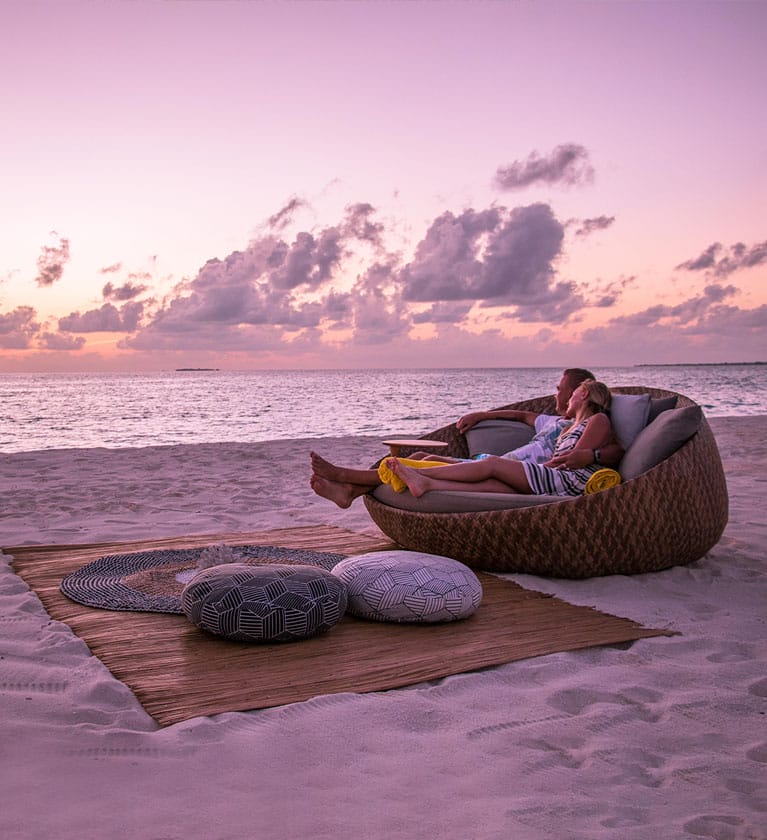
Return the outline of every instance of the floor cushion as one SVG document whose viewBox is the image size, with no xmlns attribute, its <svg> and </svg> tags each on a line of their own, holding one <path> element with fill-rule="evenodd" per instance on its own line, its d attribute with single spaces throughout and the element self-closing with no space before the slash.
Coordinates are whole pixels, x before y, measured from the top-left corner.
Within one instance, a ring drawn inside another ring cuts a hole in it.
<svg viewBox="0 0 767 840">
<path fill-rule="evenodd" d="M 475 612 L 482 600 L 482 586 L 475 573 L 465 565 L 451 558 L 411 551 L 391 550 L 347 557 L 331 570 L 346 586 L 348 593 L 348 611 L 355 616 L 378 621 L 397 622 L 445 622 L 466 618 Z"/>
<path fill-rule="evenodd" d="M 182 593 L 182 608 L 188 619 L 199 628 L 224 638 L 238 641 L 279 642 L 303 639 L 328 630 L 343 617 L 347 604 L 347 593 L 342 581 L 323 568 L 306 565 L 252 565 L 235 563 L 210 567 L 197 574 L 185 587 Z"/>
</svg>

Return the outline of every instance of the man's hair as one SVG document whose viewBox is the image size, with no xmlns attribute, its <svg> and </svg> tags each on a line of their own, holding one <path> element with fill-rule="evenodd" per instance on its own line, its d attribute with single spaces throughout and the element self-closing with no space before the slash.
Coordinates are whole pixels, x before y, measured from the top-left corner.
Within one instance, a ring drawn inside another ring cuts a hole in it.
<svg viewBox="0 0 767 840">
<path fill-rule="evenodd" d="M 596 378 L 592 372 L 588 370 L 579 368 L 570 368 L 563 371 L 563 375 L 567 377 L 575 387 L 576 386 L 587 380 L 596 380 Z"/>
</svg>

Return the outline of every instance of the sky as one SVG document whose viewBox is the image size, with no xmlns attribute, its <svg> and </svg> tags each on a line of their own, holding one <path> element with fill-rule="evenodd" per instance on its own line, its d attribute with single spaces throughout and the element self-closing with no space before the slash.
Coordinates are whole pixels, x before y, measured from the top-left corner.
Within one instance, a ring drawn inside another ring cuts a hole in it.
<svg viewBox="0 0 767 840">
<path fill-rule="evenodd" d="M 233 369 L 562 366 L 766 361 L 767 291 L 767 2 L 577 2 L 183 2 L 47 2 L 0 0 L 0 372 L 154 371 L 186 367 Z"/>
</svg>

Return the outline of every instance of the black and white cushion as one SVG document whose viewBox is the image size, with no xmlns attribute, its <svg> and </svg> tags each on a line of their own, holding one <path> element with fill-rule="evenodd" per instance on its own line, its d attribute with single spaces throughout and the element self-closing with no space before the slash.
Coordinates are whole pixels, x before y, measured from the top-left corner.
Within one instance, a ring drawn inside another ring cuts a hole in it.
<svg viewBox="0 0 767 840">
<path fill-rule="evenodd" d="M 349 599 L 348 611 L 355 616 L 378 621 L 399 622 L 445 622 L 466 618 L 475 612 L 482 600 L 482 586 L 476 574 L 465 565 L 451 558 L 411 551 L 393 550 L 353 556 L 344 559 L 333 568 L 332 573 L 346 584 Z"/>
<path fill-rule="evenodd" d="M 279 642 L 303 639 L 330 629 L 343 617 L 347 604 L 347 589 L 341 580 L 322 568 L 308 565 L 274 565 L 225 564 L 204 569 L 188 583 L 182 592 L 182 608 L 188 619 L 197 626 L 213 634 L 237 641 Z"/>
</svg>

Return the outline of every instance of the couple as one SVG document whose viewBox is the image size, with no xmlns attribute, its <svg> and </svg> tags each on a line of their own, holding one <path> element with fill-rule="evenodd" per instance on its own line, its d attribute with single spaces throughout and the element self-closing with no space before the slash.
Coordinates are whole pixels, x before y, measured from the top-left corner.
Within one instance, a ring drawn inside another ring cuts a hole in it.
<svg viewBox="0 0 767 840">
<path fill-rule="evenodd" d="M 482 420 L 499 419 L 522 421 L 535 428 L 536 434 L 529 444 L 502 456 L 479 456 L 474 460 L 464 461 L 419 453 L 413 456 L 433 468 L 425 471 L 408 465 L 393 457 L 385 460 L 388 468 L 406 484 L 412 495 L 418 497 L 431 490 L 535 494 L 580 495 L 592 474 L 604 465 L 616 465 L 624 452 L 617 442 L 609 418 L 611 396 L 608 388 L 584 369 L 566 369 L 557 385 L 556 404 L 560 416 L 538 415 L 532 412 L 505 410 L 469 413 L 457 421 L 457 429 L 463 433 Z M 312 470 L 311 487 L 316 493 L 343 508 L 349 507 L 353 500 L 379 485 L 381 481 L 377 470 L 352 469 L 333 465 L 312 451 L 311 456 Z"/>
</svg>

